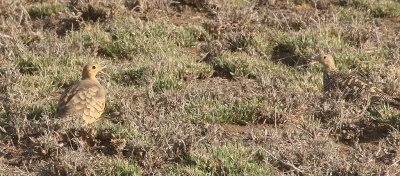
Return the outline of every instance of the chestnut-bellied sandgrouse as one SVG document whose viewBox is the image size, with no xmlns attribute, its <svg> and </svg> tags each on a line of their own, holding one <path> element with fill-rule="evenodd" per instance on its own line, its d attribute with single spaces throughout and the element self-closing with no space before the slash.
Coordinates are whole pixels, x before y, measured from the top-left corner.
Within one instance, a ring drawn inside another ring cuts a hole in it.
<svg viewBox="0 0 400 176">
<path fill-rule="evenodd" d="M 65 90 L 60 99 L 58 104 L 56 116 L 61 117 L 65 117 L 69 115 L 76 115 L 82 118 L 85 124 L 85 125 L 90 124 L 96 121 L 101 115 L 104 111 L 105 105 L 105 96 L 106 94 L 104 89 L 96 78 L 96 74 L 104 68 L 100 65 L 96 64 L 90 64 L 85 66 L 82 72 L 82 80 Z"/>
<path fill-rule="evenodd" d="M 379 102 L 384 102 L 388 103 L 397 108 L 400 108 L 400 102 L 396 99 L 387 94 L 377 87 L 371 82 L 358 75 L 341 73 L 336 69 L 334 60 L 332 56 L 327 54 L 323 54 L 316 57 L 312 57 L 312 60 L 315 60 L 319 62 L 324 66 L 323 81 L 323 88 L 324 92 L 335 90 L 340 90 L 343 94 L 344 98 L 349 99 L 354 99 L 359 98 L 365 96 L 369 97 L 372 103 Z"/>
</svg>

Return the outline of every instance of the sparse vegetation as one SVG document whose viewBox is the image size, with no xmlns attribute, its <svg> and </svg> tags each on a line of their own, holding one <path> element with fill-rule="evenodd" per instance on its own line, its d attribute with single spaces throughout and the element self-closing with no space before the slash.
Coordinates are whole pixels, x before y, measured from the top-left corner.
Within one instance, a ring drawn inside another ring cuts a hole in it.
<svg viewBox="0 0 400 176">
<path fill-rule="evenodd" d="M 118 159 L 117 159 L 109 163 L 109 164 L 113 169 L 110 174 L 110 175 L 115 176 L 126 176 L 141 175 L 142 173 L 140 167 L 139 167 L 134 163 L 129 163 L 129 162 Z"/>
<path fill-rule="evenodd" d="M 168 175 L 175 174 L 202 175 L 210 174 L 215 175 L 269 175 L 270 173 L 265 162 L 264 164 L 263 157 L 260 151 L 248 149 L 244 147 L 240 144 L 227 144 L 229 145 L 218 146 L 202 147 L 196 150 L 194 154 L 188 157 L 182 159 L 182 165 L 179 165 L 167 172 Z"/>
<path fill-rule="evenodd" d="M 61 4 L 57 3 L 57 1 L 53 1 L 53 2 L 46 3 L 44 4 L 38 3 L 34 5 L 31 7 L 30 8 L 28 12 L 31 18 L 42 18 L 47 17 L 52 15 L 56 15 L 57 13 L 61 13 L 66 10 L 67 10 L 66 6 L 65 6 Z"/>
<path fill-rule="evenodd" d="M 399 175 L 400 111 L 385 104 L 379 104 L 367 109 L 366 102 L 348 101 L 339 96 L 322 93 L 322 68 L 309 62 L 309 57 L 327 52 L 334 56 L 339 70 L 346 73 L 357 73 L 364 76 L 395 97 L 400 97 L 400 61 L 399 28 L 400 2 L 396 0 L 290 0 L 286 1 L 236 0 L 162 0 L 117 0 L 113 1 L 71 0 L 17 1 L 7 0 L 0 3 L 0 149 L 0 175 L 279 175 L 283 174 L 306 175 Z M 80 79 L 82 67 L 88 63 L 100 63 L 109 67 L 97 76 L 107 91 L 106 109 L 99 121 L 88 127 L 82 127 L 68 120 L 54 117 L 58 99 L 63 90 Z"/>
</svg>

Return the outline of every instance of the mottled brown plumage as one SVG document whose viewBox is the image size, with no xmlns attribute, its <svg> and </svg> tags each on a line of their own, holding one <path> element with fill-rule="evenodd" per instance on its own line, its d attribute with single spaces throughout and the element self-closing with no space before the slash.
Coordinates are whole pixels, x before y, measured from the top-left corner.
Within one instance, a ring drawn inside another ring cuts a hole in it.
<svg viewBox="0 0 400 176">
<path fill-rule="evenodd" d="M 96 74 L 104 68 L 101 65 L 95 64 L 85 66 L 82 72 L 82 80 L 78 82 L 74 85 L 67 89 L 62 95 L 59 101 L 57 109 L 57 117 L 65 117 L 69 115 L 78 115 L 84 120 L 85 124 L 91 124 L 99 118 L 103 112 L 105 107 L 105 91 L 96 78 Z"/>
<path fill-rule="evenodd" d="M 362 97 L 369 97 L 372 102 L 376 102 L 381 101 L 386 102 L 398 108 L 400 107 L 400 102 L 396 101 L 393 97 L 389 96 L 371 82 L 358 75 L 352 74 L 347 74 L 341 73 L 336 69 L 333 57 L 330 55 L 320 55 L 313 59 L 318 61 L 323 65 L 325 69 L 323 75 L 323 90 L 326 92 L 334 90 L 338 90 L 341 91 L 346 99 L 354 99 Z"/>
</svg>

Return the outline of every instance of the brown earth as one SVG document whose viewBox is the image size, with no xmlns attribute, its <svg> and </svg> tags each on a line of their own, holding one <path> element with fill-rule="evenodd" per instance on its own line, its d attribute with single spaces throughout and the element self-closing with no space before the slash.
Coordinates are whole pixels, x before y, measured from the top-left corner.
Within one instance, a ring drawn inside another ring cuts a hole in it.
<svg viewBox="0 0 400 176">
<path fill-rule="evenodd" d="M 181 160 L 204 146 L 240 143 L 252 150 L 261 152 L 260 167 L 266 166 L 273 175 L 291 174 L 296 175 L 399 175 L 399 153 L 400 133 L 393 124 L 381 123 L 367 117 L 363 102 L 349 102 L 324 95 L 310 86 L 309 90 L 289 84 L 292 78 L 269 70 L 263 70 L 252 75 L 235 76 L 219 67 L 214 67 L 214 74 L 193 75 L 189 73 L 182 76 L 183 87 L 179 90 L 170 90 L 159 92 L 148 89 L 155 83 L 152 77 L 136 83 L 144 85 L 124 87 L 114 82 L 106 83 L 110 78 L 102 77 L 102 82 L 108 90 L 109 107 L 96 127 L 81 127 L 65 120 L 54 118 L 52 108 L 41 110 L 38 117 L 29 118 L 29 113 L 34 114 L 34 109 L 25 107 L 17 90 L 25 75 L 35 75 L 37 71 L 31 69 L 21 70 L 15 61 L 26 53 L 45 53 L 61 61 L 60 55 L 70 52 L 109 63 L 116 69 L 125 68 L 133 58 L 139 58 L 144 54 L 140 53 L 118 60 L 103 54 L 96 48 L 88 51 L 73 47 L 63 42 L 64 38 L 92 24 L 99 24 L 102 28 L 113 27 L 113 20 L 125 15 L 142 22 L 165 23 L 174 27 L 199 26 L 213 38 L 198 37 L 196 45 L 184 48 L 178 51 L 194 63 L 213 63 L 227 52 L 240 53 L 262 60 L 270 60 L 295 74 L 307 72 L 309 66 L 308 55 L 299 52 L 289 44 L 269 36 L 268 31 L 276 30 L 292 34 L 315 29 L 321 26 L 337 29 L 340 37 L 347 37 L 350 48 L 373 50 L 384 44 L 393 55 L 394 60 L 385 60 L 383 64 L 393 66 L 384 69 L 398 68 L 399 48 L 397 41 L 400 28 L 399 17 L 364 19 L 357 16 L 358 21 L 338 23 L 331 15 L 337 13 L 341 1 L 295 1 L 300 3 L 288 4 L 284 1 L 244 1 L 245 5 L 233 5 L 224 1 L 178 1 L 179 3 L 164 3 L 149 0 L 145 4 L 133 3 L 128 6 L 121 1 L 110 2 L 80 1 L 71 0 L 64 3 L 74 6 L 64 13 L 35 17 L 27 11 L 32 5 L 43 3 L 38 1 L 1 1 L 0 6 L 0 60 L 0 111 L 0 175 L 95 175 L 110 174 L 112 166 L 107 165 L 107 161 L 117 158 L 133 162 L 141 168 L 144 175 L 164 174 L 173 167 L 186 164 Z M 237 110 L 240 117 L 229 122 L 206 120 L 213 112 L 213 106 L 221 106 L 229 110 L 239 106 L 241 102 L 251 103 L 255 96 L 260 101 L 256 102 L 252 111 Z M 23 101 L 42 102 L 55 105 L 59 95 L 69 82 L 55 83 L 53 94 L 34 95 Z M 267 53 L 258 45 L 248 46 L 247 40 L 253 40 L 260 34 L 276 45 Z M 385 82 L 393 87 L 398 86 L 388 75 L 386 79 L 377 67 L 371 66 L 372 80 Z M 330 47 L 315 48 L 314 54 L 329 51 Z M 212 103 L 201 108 L 204 99 Z M 215 175 L 229 175 L 225 172 L 215 171 Z M 191 108 L 187 102 L 195 103 L 197 108 Z M 150 75 L 160 70 L 154 67 Z M 191 118 L 185 118 L 196 113 L 200 115 Z M 255 118 L 246 117 L 250 112 Z M 78 60 L 82 64 L 88 60 Z"/>
</svg>

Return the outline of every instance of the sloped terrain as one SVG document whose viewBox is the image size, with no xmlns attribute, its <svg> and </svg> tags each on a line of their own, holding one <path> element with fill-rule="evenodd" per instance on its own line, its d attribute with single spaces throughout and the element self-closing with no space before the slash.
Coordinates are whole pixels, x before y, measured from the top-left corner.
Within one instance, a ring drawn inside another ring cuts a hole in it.
<svg viewBox="0 0 400 176">
<path fill-rule="evenodd" d="M 333 54 L 340 72 L 361 74 L 391 95 L 400 97 L 400 46 L 398 42 L 400 29 L 400 2 L 396 0 L 331 0 L 290 0 L 286 1 L 264 0 L 111 0 L 25 0 L 17 1 L 7 0 L 0 3 L 0 175 L 285 175 L 399 175 L 400 148 L 399 111 L 384 104 L 377 106 L 378 114 L 367 111 L 367 102 L 346 101 L 340 97 L 322 93 L 322 67 L 309 61 L 309 57 L 323 53 Z M 58 98 L 64 90 L 80 79 L 81 69 L 88 63 L 98 63 L 109 67 L 98 78 L 107 91 L 106 110 L 101 119 L 87 128 L 54 117 Z"/>
</svg>

